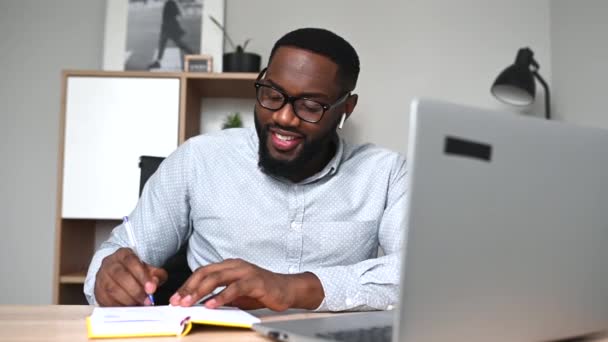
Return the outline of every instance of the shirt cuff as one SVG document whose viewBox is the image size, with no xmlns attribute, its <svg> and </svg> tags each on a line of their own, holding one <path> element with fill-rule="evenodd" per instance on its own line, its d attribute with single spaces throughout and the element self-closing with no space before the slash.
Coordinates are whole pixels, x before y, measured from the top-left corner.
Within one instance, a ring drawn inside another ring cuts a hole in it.
<svg viewBox="0 0 608 342">
<path fill-rule="evenodd" d="M 314 310 L 319 312 L 326 311 L 345 311 L 358 309 L 366 304 L 365 294 L 359 290 L 359 279 L 355 273 L 346 266 L 338 266 L 308 270 L 319 278 L 323 288 L 325 296 L 319 307 Z"/>
</svg>

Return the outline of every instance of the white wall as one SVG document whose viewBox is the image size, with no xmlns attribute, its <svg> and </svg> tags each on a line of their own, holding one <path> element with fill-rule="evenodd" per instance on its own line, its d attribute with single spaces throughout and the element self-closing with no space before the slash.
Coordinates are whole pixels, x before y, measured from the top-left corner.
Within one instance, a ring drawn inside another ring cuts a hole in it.
<svg viewBox="0 0 608 342">
<path fill-rule="evenodd" d="M 476 0 L 443 1 L 435 0 L 324 1 L 314 0 L 303 2 L 271 0 L 227 0 L 226 22 L 229 31 L 237 42 L 252 37 L 250 50 L 267 56 L 274 41 L 289 30 L 305 26 L 321 26 L 336 31 L 352 43 L 360 54 L 362 70 L 357 91 L 361 97 L 357 112 L 345 126 L 347 135 L 357 142 L 370 141 L 402 152 L 406 151 L 409 102 L 414 95 L 424 95 L 495 108 L 501 107 L 490 95 L 489 87 L 497 73 L 513 60 L 518 47 L 529 45 L 536 53 L 545 77 L 550 81 L 549 10 L 548 0 L 536 1 L 513 0 L 508 2 Z M 0 215 L 4 218 L 0 242 L 0 303 L 50 303 L 53 258 L 60 72 L 64 68 L 97 69 L 101 64 L 105 1 L 58 0 L 50 2 L 31 0 L 2 0 L 0 4 L 0 30 L 3 34 L 0 44 L 0 102 L 2 106 L 0 110 Z"/>
<path fill-rule="evenodd" d="M 360 55 L 361 73 L 356 92 L 361 96 L 356 112 L 345 126 L 346 135 L 358 142 L 370 141 L 401 152 L 406 152 L 410 100 L 415 96 L 431 96 L 484 107 L 516 110 L 502 105 L 491 96 L 489 89 L 498 73 L 514 61 L 517 50 L 524 46 L 531 46 L 541 66 L 541 74 L 550 82 L 549 1 L 515 0 L 511 1 L 463 0 L 454 1 L 440 0 L 421 0 L 393 1 L 307 0 L 305 8 L 295 8 L 294 2 L 277 0 L 243 1 L 227 0 L 226 23 L 228 32 L 237 43 L 253 37 L 249 50 L 266 57 L 277 39 L 290 30 L 304 26 L 320 26 L 333 30 L 351 42 Z M 542 105 L 531 110 L 542 114 Z"/>
<path fill-rule="evenodd" d="M 554 113 L 557 119 L 584 125 L 600 127 L 608 129 L 608 112 L 606 104 L 608 75 L 608 46 L 606 36 L 608 32 L 608 2 L 604 0 L 581 0 L 577 1 L 559 0 L 553 0 L 551 4 L 551 16 L 552 20 L 551 33 L 553 64 L 553 85 L 552 89 Z"/>
<path fill-rule="evenodd" d="M 548 82 L 551 82 L 550 34 L 549 1 L 530 1 L 526 0 L 496 1 L 465 0 L 453 1 L 429 0 L 408 0 L 406 10 L 407 15 L 404 36 L 407 51 L 403 73 L 406 81 L 403 89 L 405 102 L 415 94 L 421 96 L 438 97 L 446 100 L 494 109 L 513 111 L 522 111 L 501 103 L 490 94 L 490 87 L 498 74 L 507 66 L 513 63 L 518 49 L 528 45 L 535 53 L 535 57 L 541 65 L 540 72 Z M 534 107 L 523 110 L 542 116 L 544 102 L 541 90 Z"/>
<path fill-rule="evenodd" d="M 53 247 L 54 249 L 58 134 L 60 103 L 60 70 L 64 68 L 79 68 L 96 69 L 100 67 L 104 1 L 55 0 L 50 2 L 34 0 L 1 0 L 0 5 L 0 138 L 0 214 L 2 218 L 0 233 L 0 304 L 17 303 L 51 303 L 52 297 Z"/>
<path fill-rule="evenodd" d="M 247 38 L 253 38 L 248 49 L 263 56 L 262 64 L 266 65 L 268 56 L 275 41 L 291 30 L 303 27 L 321 27 L 329 29 L 342 36 L 352 44 L 358 52 L 361 62 L 361 73 L 356 91 L 360 96 L 358 107 L 349 121 L 345 125 L 345 133 L 355 141 L 372 141 L 387 147 L 405 151 L 404 141 L 402 133 L 397 127 L 406 127 L 407 113 L 407 106 L 400 105 L 392 99 L 402 98 L 402 84 L 407 78 L 399 72 L 405 62 L 404 57 L 410 49 L 405 46 L 402 38 L 405 28 L 406 14 L 403 0 L 365 1 L 335 0 L 330 1 L 318 0 L 309 0 L 304 3 L 300 2 L 273 0 L 247 1 L 227 0 L 226 20 L 227 30 L 236 42 L 242 42 Z"/>
</svg>

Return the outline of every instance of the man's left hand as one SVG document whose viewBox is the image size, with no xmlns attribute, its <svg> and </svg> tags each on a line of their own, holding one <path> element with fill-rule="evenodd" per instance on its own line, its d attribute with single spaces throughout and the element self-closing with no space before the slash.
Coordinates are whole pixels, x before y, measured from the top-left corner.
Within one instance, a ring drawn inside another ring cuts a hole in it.
<svg viewBox="0 0 608 342">
<path fill-rule="evenodd" d="M 277 311 L 283 311 L 290 308 L 316 309 L 324 298 L 323 288 L 318 278 L 312 273 L 293 274 L 293 275 L 274 273 L 242 260 L 238 259 L 228 259 L 222 262 L 202 267 L 195 271 L 170 299 L 170 304 L 174 306 L 190 306 L 209 294 L 217 287 L 226 286 L 224 290 L 205 302 L 205 306 L 209 308 L 216 308 L 223 305 L 229 305 L 238 307 L 242 309 L 256 309 L 265 307 Z"/>
</svg>

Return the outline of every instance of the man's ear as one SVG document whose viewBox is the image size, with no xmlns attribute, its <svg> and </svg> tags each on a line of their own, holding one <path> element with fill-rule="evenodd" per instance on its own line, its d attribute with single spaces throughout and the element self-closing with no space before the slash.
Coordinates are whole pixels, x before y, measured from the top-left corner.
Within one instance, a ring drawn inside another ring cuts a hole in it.
<svg viewBox="0 0 608 342">
<path fill-rule="evenodd" d="M 352 94 L 345 102 L 345 113 L 347 117 L 348 118 L 354 110 L 357 104 L 358 100 L 358 95 L 356 94 Z"/>
</svg>

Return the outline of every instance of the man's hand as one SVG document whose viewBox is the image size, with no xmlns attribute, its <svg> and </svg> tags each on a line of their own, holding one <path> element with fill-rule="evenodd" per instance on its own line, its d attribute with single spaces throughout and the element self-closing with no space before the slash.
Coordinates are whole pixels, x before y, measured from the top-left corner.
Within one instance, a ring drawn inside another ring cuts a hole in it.
<svg viewBox="0 0 608 342">
<path fill-rule="evenodd" d="M 165 282 L 168 276 L 164 269 L 151 266 L 144 263 L 137 257 L 131 249 L 127 248 L 121 248 L 104 259 L 96 277 L 94 292 L 97 302 L 102 306 L 126 306 L 147 305 L 151 304 L 146 295 L 154 293 L 159 285 Z"/>
<path fill-rule="evenodd" d="M 228 259 L 222 262 L 197 269 L 175 294 L 170 299 L 170 304 L 176 306 L 191 306 L 220 286 L 227 286 L 224 290 L 206 302 L 205 307 L 214 308 L 227 304 L 244 309 L 254 309 L 266 307 L 278 311 L 283 311 L 289 308 L 295 308 L 314 309 L 318 307 L 324 298 L 323 288 L 318 278 L 313 273 L 306 273 L 290 275 L 274 273 L 239 259 Z"/>
</svg>

